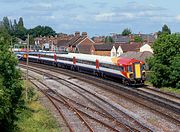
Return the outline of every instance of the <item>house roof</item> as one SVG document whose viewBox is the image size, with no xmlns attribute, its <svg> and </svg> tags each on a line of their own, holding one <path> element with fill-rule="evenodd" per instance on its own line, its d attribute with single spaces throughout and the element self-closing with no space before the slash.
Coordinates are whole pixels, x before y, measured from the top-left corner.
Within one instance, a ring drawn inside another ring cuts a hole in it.
<svg viewBox="0 0 180 132">
<path fill-rule="evenodd" d="M 115 34 L 117 35 L 113 35 L 112 37 L 115 43 L 128 43 L 130 40 L 129 36 L 124 36 L 120 34 Z"/>
<path fill-rule="evenodd" d="M 82 37 L 80 36 L 74 36 L 68 43 L 69 46 L 75 45 L 73 44 L 75 43 Z"/>
<path fill-rule="evenodd" d="M 58 40 L 57 45 L 59 47 L 63 46 L 61 47 L 67 47 L 68 45 L 69 40 Z"/>
<path fill-rule="evenodd" d="M 134 36 L 140 36 L 143 40 L 147 40 L 149 42 L 154 42 L 156 38 L 155 37 L 154 35 L 150 34 L 134 34 Z"/>
<path fill-rule="evenodd" d="M 142 43 L 134 43 L 130 44 L 121 44 L 119 45 L 120 44 L 115 45 L 115 46 L 117 49 L 120 45 L 121 47 L 123 51 L 123 52 L 132 51 L 138 51 L 142 45 Z"/>
<path fill-rule="evenodd" d="M 114 45 L 112 44 L 94 44 L 95 51 L 111 51 L 111 50 Z"/>
<path fill-rule="evenodd" d="M 68 43 L 69 46 L 73 46 L 74 47 L 87 38 L 89 37 L 86 36 L 76 36 L 72 38 Z M 90 41 L 94 42 L 91 40 L 90 40 Z"/>
</svg>

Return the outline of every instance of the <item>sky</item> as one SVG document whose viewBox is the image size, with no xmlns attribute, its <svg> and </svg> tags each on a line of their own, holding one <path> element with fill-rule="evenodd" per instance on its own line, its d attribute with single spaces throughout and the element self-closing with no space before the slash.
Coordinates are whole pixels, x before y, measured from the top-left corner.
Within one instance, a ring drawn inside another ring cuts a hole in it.
<svg viewBox="0 0 180 132">
<path fill-rule="evenodd" d="M 53 28 L 57 33 L 64 32 L 62 33 L 72 34 L 76 31 L 87 32 L 89 36 L 110 35 L 114 33 L 120 33 L 126 28 L 130 28 L 133 33 L 152 33 L 160 30 L 164 24 L 168 25 L 172 32 L 180 32 L 180 0 L 0 0 L 0 19 L 1 21 L 5 15 L 12 20 L 20 18 L 18 17 L 23 17 L 24 23 L 26 28 L 33 28 L 38 25 L 49 26 Z"/>
</svg>

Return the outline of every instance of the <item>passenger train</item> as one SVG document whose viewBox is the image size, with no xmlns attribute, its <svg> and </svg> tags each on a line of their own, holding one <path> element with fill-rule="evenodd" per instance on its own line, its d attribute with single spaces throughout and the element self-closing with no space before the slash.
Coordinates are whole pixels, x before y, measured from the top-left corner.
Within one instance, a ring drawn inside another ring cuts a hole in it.
<svg viewBox="0 0 180 132">
<path fill-rule="evenodd" d="M 133 59 L 118 57 L 112 57 L 104 56 L 92 55 L 76 53 L 67 53 L 61 54 L 51 53 L 45 52 L 47 53 L 35 52 L 29 52 L 29 53 L 28 57 L 30 62 L 42 63 L 44 64 L 51 65 L 63 68 L 65 68 L 77 71 L 91 74 L 102 77 L 114 78 L 125 85 L 143 85 L 145 80 L 145 63 L 139 60 L 132 58 Z M 19 56 L 19 60 L 23 60 L 24 62 L 27 58 L 27 54 L 25 53 L 21 53 L 24 55 L 17 55 Z"/>
</svg>

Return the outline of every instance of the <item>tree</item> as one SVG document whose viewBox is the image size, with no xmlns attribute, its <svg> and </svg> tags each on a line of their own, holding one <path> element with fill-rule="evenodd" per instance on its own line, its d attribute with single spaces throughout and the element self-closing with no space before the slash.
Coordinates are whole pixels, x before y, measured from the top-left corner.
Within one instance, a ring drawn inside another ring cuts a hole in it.
<svg viewBox="0 0 180 132">
<path fill-rule="evenodd" d="M 143 42 L 143 39 L 139 36 L 135 35 L 137 36 L 134 36 L 134 42 Z"/>
<path fill-rule="evenodd" d="M 55 36 L 56 34 L 56 33 L 51 27 L 47 26 L 39 26 L 41 25 L 37 26 L 34 28 L 29 30 L 28 33 L 34 37 L 45 36 Z"/>
<path fill-rule="evenodd" d="M 16 66 L 18 62 L 14 55 L 9 51 L 10 43 L 10 35 L 9 35 L 7 30 L 5 27 L 1 27 L 0 30 L 0 130 L 3 131 L 12 131 L 12 130 L 14 126 L 14 121 L 17 119 L 16 114 L 17 110 L 19 107 L 21 103 L 22 87 L 20 79 L 20 73 Z"/>
<path fill-rule="evenodd" d="M 20 17 L 18 22 L 16 32 L 15 31 L 15 36 L 23 40 L 26 40 L 27 36 L 27 30 L 24 26 L 23 18 L 21 17 Z"/>
<path fill-rule="evenodd" d="M 150 80 L 154 86 L 160 87 L 164 86 L 168 86 L 180 88 L 180 34 L 172 34 L 166 35 L 168 34 L 163 34 L 154 42 L 153 46 L 154 56 L 148 60 L 149 66 L 151 71 L 152 71 L 151 75 Z"/>
<path fill-rule="evenodd" d="M 169 27 L 165 24 L 165 26 L 164 24 L 161 31 L 158 31 L 158 36 L 162 35 L 163 34 L 168 34 L 166 35 L 171 34 L 171 31 Z"/>
<path fill-rule="evenodd" d="M 129 28 L 125 28 L 122 32 L 123 37 L 124 36 L 129 36 L 127 35 L 131 34 L 131 30 Z"/>
<path fill-rule="evenodd" d="M 165 24 L 162 28 L 162 33 L 165 34 L 171 34 L 171 31 L 169 27 Z"/>
<path fill-rule="evenodd" d="M 4 17 L 3 20 L 3 25 L 7 30 L 9 34 L 13 35 L 13 28 L 11 20 L 8 19 L 8 17 Z"/>
<path fill-rule="evenodd" d="M 114 41 L 112 37 L 110 36 L 106 36 L 105 39 L 105 43 L 113 43 Z"/>
</svg>

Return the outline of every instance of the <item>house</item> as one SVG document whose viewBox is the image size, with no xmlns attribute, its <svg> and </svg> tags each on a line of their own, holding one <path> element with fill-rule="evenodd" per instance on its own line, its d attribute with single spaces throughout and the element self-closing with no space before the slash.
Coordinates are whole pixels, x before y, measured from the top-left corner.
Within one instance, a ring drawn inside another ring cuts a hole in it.
<svg viewBox="0 0 180 132">
<path fill-rule="evenodd" d="M 105 42 L 105 36 L 95 36 L 91 38 L 93 39 L 92 40 L 97 44 L 101 44 Z"/>
<path fill-rule="evenodd" d="M 124 36 L 120 34 L 115 34 L 112 36 L 114 43 L 123 44 L 128 44 L 130 41 L 130 37 L 128 36 Z"/>
<path fill-rule="evenodd" d="M 111 56 L 111 57 L 115 56 L 119 56 L 124 53 L 129 51 L 133 51 L 138 52 L 140 51 L 140 48 L 142 44 L 140 43 L 133 43 L 131 44 L 98 44 L 94 45 L 94 50 L 95 48 L 94 54 L 96 55 Z"/>
<path fill-rule="evenodd" d="M 114 49 L 113 46 L 115 45 L 111 44 L 107 44 L 103 43 L 105 44 L 94 44 L 94 55 L 108 56 L 112 56 L 111 52 L 112 53 L 115 54 L 117 53 L 113 53 Z M 112 52 L 110 51 L 113 50 Z"/>
<path fill-rule="evenodd" d="M 117 44 L 116 43 L 117 55 L 118 56 L 119 56 L 124 53 L 131 51 L 139 52 L 140 50 L 140 46 L 141 48 L 142 43 L 132 43 L 130 44 L 119 44 L 121 45 Z"/>
<path fill-rule="evenodd" d="M 146 43 L 145 45 L 144 43 L 144 45 L 140 47 L 140 52 L 148 51 L 152 53 L 153 53 L 153 48 L 152 50 L 151 45 Z"/>
<path fill-rule="evenodd" d="M 155 34 L 144 34 L 138 33 L 140 34 L 131 34 L 127 36 L 124 36 L 120 34 L 113 34 L 113 36 L 112 37 L 116 45 L 117 44 L 128 44 L 132 42 L 135 42 L 134 38 L 136 37 L 134 36 L 138 36 L 142 38 L 143 42 L 149 43 L 153 43 L 157 37 L 157 35 Z"/>
<path fill-rule="evenodd" d="M 80 45 L 76 48 L 76 52 L 86 54 L 94 54 L 95 49 L 93 44 L 90 44 L 86 45 Z"/>
<path fill-rule="evenodd" d="M 86 47 L 86 48 L 90 47 L 89 48 L 93 45 L 92 44 L 96 43 L 94 41 L 88 37 L 86 32 L 82 32 L 82 35 L 80 35 L 80 32 L 75 32 L 75 36 L 67 43 L 68 46 L 67 51 L 70 52 L 78 52 L 79 49 L 83 47 L 83 46 L 80 45 L 91 45 Z"/>
<path fill-rule="evenodd" d="M 56 50 L 56 52 L 59 48 L 58 46 L 62 45 L 63 47 L 64 45 L 64 43 L 70 42 L 68 41 L 74 37 L 74 35 L 69 35 L 62 33 L 59 34 L 54 37 L 52 36 L 44 37 L 46 36 L 42 37 L 39 37 L 35 38 L 35 45 L 39 45 L 43 49 L 46 44 L 46 46 L 49 45 L 48 51 L 49 50 L 53 51 Z M 61 46 L 60 49 L 62 48 Z"/>
</svg>

